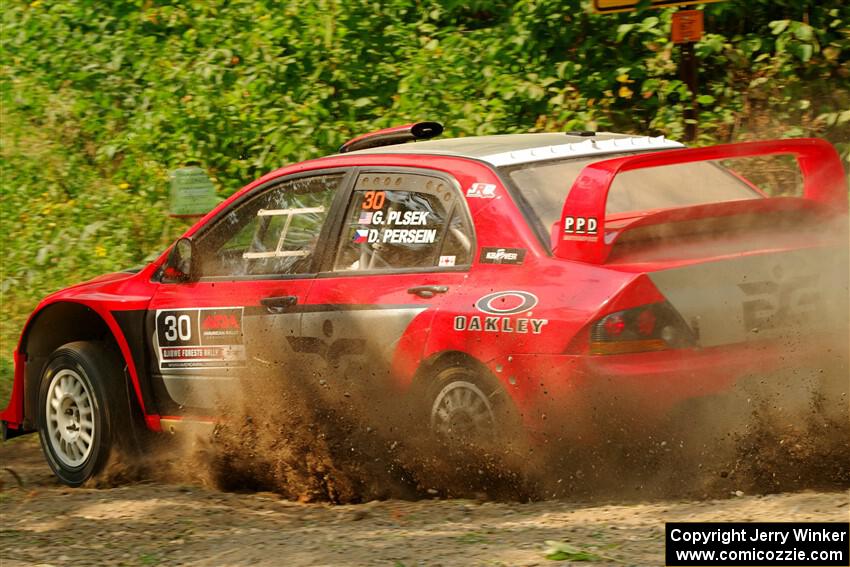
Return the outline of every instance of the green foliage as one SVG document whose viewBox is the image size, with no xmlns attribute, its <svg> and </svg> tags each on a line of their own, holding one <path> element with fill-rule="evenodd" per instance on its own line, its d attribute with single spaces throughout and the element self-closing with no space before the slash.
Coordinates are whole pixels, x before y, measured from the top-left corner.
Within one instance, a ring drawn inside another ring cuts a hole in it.
<svg viewBox="0 0 850 567">
<path fill-rule="evenodd" d="M 446 122 L 450 135 L 581 127 L 680 135 L 682 103 L 691 96 L 676 74 L 677 51 L 668 39 L 672 10 L 601 16 L 590 12 L 586 1 L 520 0 L 511 3 L 391 0 L 301 0 L 284 4 L 250 1 L 190 3 L 119 0 L 112 2 L 10 2 L 4 13 L 3 100 L 36 121 L 62 125 L 68 143 L 113 177 L 118 176 L 155 202 L 162 194 L 162 171 L 196 158 L 219 176 L 225 193 L 278 165 L 328 153 L 356 133 L 425 116 Z M 847 89 L 850 46 L 848 9 L 843 2 L 758 1 L 707 6 L 707 35 L 696 47 L 704 65 L 702 98 L 705 141 L 731 138 L 747 132 L 750 106 L 759 101 L 797 124 L 807 109 L 809 119 L 850 106 Z M 817 125 L 828 135 L 829 123 Z"/>
<path fill-rule="evenodd" d="M 444 121 L 449 136 L 582 128 L 683 136 L 682 109 L 692 97 L 676 73 L 679 51 L 669 40 L 671 9 L 601 16 L 591 12 L 589 0 L 295 0 L 284 3 L 261 0 L 186 2 L 159 0 L 34 0 L 6 0 L 3 11 L 0 95 L 3 111 L 0 227 L 4 253 L 1 287 L 5 311 L 0 348 L 6 356 L 25 315 L 45 293 L 94 274 L 136 264 L 167 244 L 187 226 L 164 216 L 168 171 L 194 160 L 211 172 L 221 197 L 275 167 L 332 152 L 347 139 L 362 132 L 419 119 Z M 701 61 L 700 143 L 804 134 L 823 135 L 850 153 L 850 9 L 844 0 L 748 0 L 706 5 L 706 35 L 695 47 Z"/>
<path fill-rule="evenodd" d="M 593 562 L 604 560 L 601 556 L 595 554 L 575 547 L 567 543 L 555 541 L 546 541 L 546 548 L 544 552 L 544 557 L 549 560 L 558 561 Z"/>
<path fill-rule="evenodd" d="M 454 537 L 453 539 L 459 543 L 472 544 L 480 544 L 489 542 L 488 538 L 483 534 L 475 532 L 468 532 Z"/>
</svg>

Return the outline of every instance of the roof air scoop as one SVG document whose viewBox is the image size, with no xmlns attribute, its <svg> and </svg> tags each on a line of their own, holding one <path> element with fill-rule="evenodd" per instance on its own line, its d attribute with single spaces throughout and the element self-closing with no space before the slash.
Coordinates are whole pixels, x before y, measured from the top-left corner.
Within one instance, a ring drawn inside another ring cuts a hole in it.
<svg viewBox="0 0 850 567">
<path fill-rule="evenodd" d="M 344 153 L 371 148 L 405 143 L 410 141 L 430 139 L 439 135 L 443 132 L 443 125 L 437 122 L 420 122 L 379 130 L 356 137 L 343 144 L 339 149 L 339 153 Z"/>
</svg>

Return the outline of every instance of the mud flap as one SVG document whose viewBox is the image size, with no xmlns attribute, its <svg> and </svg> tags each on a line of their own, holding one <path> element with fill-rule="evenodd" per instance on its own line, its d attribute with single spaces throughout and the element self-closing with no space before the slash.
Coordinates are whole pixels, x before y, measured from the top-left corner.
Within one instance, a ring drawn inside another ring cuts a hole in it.
<svg viewBox="0 0 850 567">
<path fill-rule="evenodd" d="M 0 435 L 4 442 L 11 439 L 35 432 L 34 430 L 27 430 L 22 427 L 18 429 L 9 428 L 7 421 L 0 421 Z"/>
</svg>

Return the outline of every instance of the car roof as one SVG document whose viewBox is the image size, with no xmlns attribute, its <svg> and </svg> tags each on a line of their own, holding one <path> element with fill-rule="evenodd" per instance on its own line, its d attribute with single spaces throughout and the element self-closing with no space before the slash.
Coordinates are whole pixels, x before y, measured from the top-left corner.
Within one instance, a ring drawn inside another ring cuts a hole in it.
<svg viewBox="0 0 850 567">
<path fill-rule="evenodd" d="M 582 157 L 614 153 L 646 151 L 685 147 L 680 143 L 668 140 L 664 137 L 635 136 L 601 131 L 592 136 L 585 136 L 560 133 L 533 133 L 449 138 L 390 145 L 353 151 L 345 155 L 402 154 L 418 154 L 466 157 L 484 161 L 494 166 L 505 166 L 559 158 Z"/>
</svg>

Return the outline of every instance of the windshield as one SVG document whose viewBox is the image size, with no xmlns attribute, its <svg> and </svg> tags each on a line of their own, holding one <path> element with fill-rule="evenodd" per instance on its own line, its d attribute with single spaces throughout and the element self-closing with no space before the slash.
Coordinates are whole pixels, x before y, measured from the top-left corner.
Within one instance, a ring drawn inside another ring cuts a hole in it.
<svg viewBox="0 0 850 567">
<path fill-rule="evenodd" d="M 727 170 L 714 162 L 697 162 L 631 171 L 617 175 L 608 196 L 606 211 L 608 215 L 664 208 L 673 208 L 728 201 L 762 198 L 760 194 Z M 531 163 L 513 167 L 507 170 L 509 177 L 518 188 L 522 198 L 534 214 L 546 241 L 552 224 L 559 221 L 564 203 L 575 180 L 586 165 L 599 161 L 599 157 L 584 159 L 575 159 L 541 163 Z M 607 159 L 630 154 L 606 155 Z"/>
</svg>

